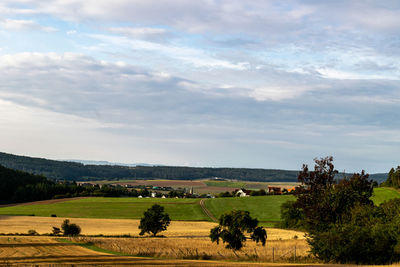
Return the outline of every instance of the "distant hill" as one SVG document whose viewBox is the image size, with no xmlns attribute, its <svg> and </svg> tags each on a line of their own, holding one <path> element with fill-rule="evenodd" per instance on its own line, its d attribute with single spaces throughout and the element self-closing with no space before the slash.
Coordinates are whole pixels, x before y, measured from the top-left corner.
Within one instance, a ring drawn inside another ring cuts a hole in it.
<svg viewBox="0 0 400 267">
<path fill-rule="evenodd" d="M 24 171 L 34 174 L 40 174 L 52 179 L 76 181 L 79 180 L 94 180 L 107 179 L 111 180 L 126 179 L 166 179 L 191 180 L 217 177 L 221 178 L 252 181 L 277 182 L 297 182 L 297 177 L 298 171 L 288 170 L 264 169 L 234 168 L 210 168 L 188 167 L 166 166 L 142 166 L 128 167 L 130 166 L 84 164 L 76 162 L 50 160 L 42 158 L 36 158 L 5 153 L 0 153 L 0 164 L 8 168 Z M 374 174 L 370 177 L 380 182 L 386 180 L 387 174 Z"/>
<path fill-rule="evenodd" d="M 164 165 L 157 164 L 139 163 L 120 163 L 105 161 L 101 161 L 85 160 L 69 159 L 67 160 L 59 160 L 62 161 L 73 162 L 77 163 L 81 163 L 85 165 L 102 165 L 121 166 L 131 167 L 142 166 L 162 166 Z"/>
</svg>

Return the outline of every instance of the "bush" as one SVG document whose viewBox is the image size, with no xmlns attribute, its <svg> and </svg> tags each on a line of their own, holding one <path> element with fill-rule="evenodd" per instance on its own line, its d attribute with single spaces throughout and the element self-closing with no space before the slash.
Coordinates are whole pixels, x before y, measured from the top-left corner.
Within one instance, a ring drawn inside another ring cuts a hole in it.
<svg viewBox="0 0 400 267">
<path fill-rule="evenodd" d="M 62 231 L 63 229 L 63 234 L 66 236 L 76 236 L 80 234 L 81 230 L 81 229 L 78 225 L 74 224 L 71 224 L 69 220 L 67 219 L 66 219 L 61 226 Z"/>
<path fill-rule="evenodd" d="M 39 235 L 39 233 L 35 230 L 28 230 L 28 235 Z"/>
<path fill-rule="evenodd" d="M 399 241 L 399 219 L 398 217 L 390 221 L 384 214 L 382 204 L 380 207 L 372 206 L 368 207 L 362 206 L 358 206 L 352 209 L 350 218 L 344 223 L 331 225 L 328 231 L 314 233 L 309 241 L 312 248 L 311 251 L 321 259 L 327 262 L 349 263 L 362 264 L 386 264 L 396 262 L 400 260 Z"/>
<path fill-rule="evenodd" d="M 62 234 L 61 233 L 61 232 L 60 228 L 56 227 L 53 227 L 52 234 L 57 236 L 58 235 Z"/>
</svg>

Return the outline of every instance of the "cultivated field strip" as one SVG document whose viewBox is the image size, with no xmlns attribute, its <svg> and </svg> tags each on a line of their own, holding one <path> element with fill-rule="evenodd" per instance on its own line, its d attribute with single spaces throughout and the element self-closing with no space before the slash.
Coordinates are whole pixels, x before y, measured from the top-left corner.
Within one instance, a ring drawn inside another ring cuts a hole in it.
<svg viewBox="0 0 400 267">
<path fill-rule="evenodd" d="M 289 262 L 301 259 L 308 258 L 308 261 L 316 261 L 308 257 L 310 248 L 305 240 L 291 239 L 293 240 L 281 240 L 267 241 L 266 246 L 262 246 L 253 242 L 246 242 L 245 246 L 239 251 L 235 252 L 225 248 L 224 244 L 220 244 L 212 243 L 209 238 L 136 238 L 132 239 L 122 238 L 89 238 L 81 237 L 73 240 L 79 242 L 92 243 L 99 247 L 108 250 L 126 254 L 159 258 L 182 259 L 212 260 L 229 261 L 270 262 Z"/>
<path fill-rule="evenodd" d="M 119 256 L 93 251 L 73 244 L 59 243 L 53 238 L 47 237 L 0 237 L 0 266 L 12 266 L 16 265 L 31 266 L 115 266 L 233 266 L 249 266 L 253 265 L 258 266 L 266 264 L 246 262 L 225 262 L 198 260 L 157 259 L 142 257 Z M 277 263 L 269 266 L 282 266 Z"/>
<path fill-rule="evenodd" d="M 106 235 L 119 235 L 130 234 L 134 236 L 138 236 L 140 232 L 138 228 L 140 221 L 138 220 L 124 219 L 99 219 L 77 218 L 70 218 L 71 222 L 79 225 L 82 229 L 82 234 L 89 235 L 97 235 L 101 234 Z M 61 223 L 67 218 L 53 217 L 23 216 L 0 216 L 0 232 L 5 234 L 26 233 L 32 229 L 41 234 L 47 233 L 51 233 L 53 226 L 60 227 Z M 200 237 L 208 237 L 211 229 L 218 224 L 207 222 L 179 221 L 172 221 L 166 232 L 160 233 L 168 237 L 179 237 L 183 238 Z M 298 239 L 304 239 L 304 233 L 296 231 L 276 229 L 277 228 L 267 228 L 268 240 L 276 240 L 280 239 L 284 240 L 289 239 L 293 239 L 296 235 Z"/>
</svg>

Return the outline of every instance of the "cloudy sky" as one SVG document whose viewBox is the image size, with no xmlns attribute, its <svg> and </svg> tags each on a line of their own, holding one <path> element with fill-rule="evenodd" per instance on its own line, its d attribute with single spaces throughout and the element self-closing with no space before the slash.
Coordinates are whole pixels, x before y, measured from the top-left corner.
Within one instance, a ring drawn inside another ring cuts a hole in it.
<svg viewBox="0 0 400 267">
<path fill-rule="evenodd" d="M 400 1 L 302 0 L 272 1 L 212 0 L 1 0 L 0 6 L 0 151 L 23 155 L 60 159 L 104 160 L 128 163 L 141 162 L 172 165 L 297 169 L 314 158 L 333 155 L 337 169 L 348 171 L 385 172 L 400 163 Z"/>
</svg>

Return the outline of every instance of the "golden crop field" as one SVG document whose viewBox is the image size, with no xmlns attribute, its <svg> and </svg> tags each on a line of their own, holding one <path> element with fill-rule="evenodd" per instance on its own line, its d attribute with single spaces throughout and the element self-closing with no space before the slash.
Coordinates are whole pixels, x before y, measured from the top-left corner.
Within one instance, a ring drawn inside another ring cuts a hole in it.
<svg viewBox="0 0 400 267">
<path fill-rule="evenodd" d="M 175 237 L 167 238 L 100 238 L 81 237 L 74 239 L 77 242 L 89 242 L 94 244 L 99 247 L 109 250 L 134 255 L 162 258 L 181 259 L 189 259 L 243 261 L 283 262 L 288 262 L 296 260 L 315 262 L 313 258 L 305 259 L 308 255 L 309 247 L 307 243 L 304 239 L 280 240 L 269 240 L 265 247 L 252 241 L 248 240 L 245 245 L 240 251 L 234 252 L 230 249 L 226 249 L 222 242 L 218 245 L 211 242 L 209 238 L 179 238 Z"/>
<path fill-rule="evenodd" d="M 97 252 L 74 244 L 57 242 L 55 238 L 47 237 L 23 237 L 10 236 L 6 237 L 0 237 L 0 266 L 89 266 L 152 266 L 156 265 L 161 266 L 237 266 L 260 265 L 251 263 L 241 263 L 206 261 L 181 260 L 163 259 L 158 259 L 139 257 L 111 255 L 107 253 Z"/>
<path fill-rule="evenodd" d="M 87 235 L 97 235 L 101 234 L 106 235 L 120 235 L 129 234 L 135 236 L 139 235 L 139 220 L 123 219 L 100 219 L 78 218 L 71 218 L 70 221 L 79 225 L 82 229 L 82 234 Z M 11 233 L 26 233 L 30 230 L 35 230 L 40 234 L 51 233 L 53 226 L 59 227 L 66 218 L 56 217 L 21 216 L 0 216 L 0 233 L 8 234 Z M 206 222 L 180 221 L 172 221 L 167 231 L 160 233 L 168 237 L 206 237 L 210 234 L 210 229 L 216 226 L 216 223 Z M 268 228 L 267 231 L 269 240 L 280 240 L 293 239 L 296 235 L 298 239 L 304 239 L 304 233 L 296 231 Z"/>
</svg>

